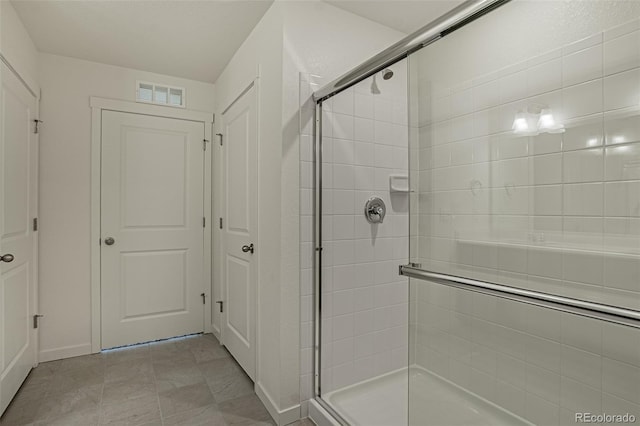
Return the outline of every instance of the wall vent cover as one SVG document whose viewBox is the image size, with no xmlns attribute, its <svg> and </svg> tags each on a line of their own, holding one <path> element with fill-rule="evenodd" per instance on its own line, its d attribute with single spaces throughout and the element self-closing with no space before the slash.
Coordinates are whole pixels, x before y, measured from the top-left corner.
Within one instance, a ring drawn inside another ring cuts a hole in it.
<svg viewBox="0 0 640 426">
<path fill-rule="evenodd" d="M 174 107 L 185 108 L 185 89 L 183 88 L 148 82 L 138 81 L 136 87 L 136 99 L 138 102 L 149 103 Z"/>
</svg>

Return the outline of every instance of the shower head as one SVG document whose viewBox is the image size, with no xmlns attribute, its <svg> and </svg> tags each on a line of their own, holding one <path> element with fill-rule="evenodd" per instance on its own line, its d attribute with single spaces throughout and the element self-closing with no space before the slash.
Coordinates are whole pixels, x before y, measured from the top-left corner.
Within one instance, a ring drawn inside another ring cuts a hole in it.
<svg viewBox="0 0 640 426">
<path fill-rule="evenodd" d="M 382 76 L 384 80 L 388 80 L 392 78 L 394 74 L 394 72 L 390 69 L 388 68 L 382 71 Z"/>
</svg>

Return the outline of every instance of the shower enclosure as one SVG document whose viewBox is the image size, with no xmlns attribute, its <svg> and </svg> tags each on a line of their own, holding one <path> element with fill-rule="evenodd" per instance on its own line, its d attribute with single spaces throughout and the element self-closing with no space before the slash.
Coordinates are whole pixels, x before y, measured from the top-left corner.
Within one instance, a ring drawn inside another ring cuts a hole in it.
<svg viewBox="0 0 640 426">
<path fill-rule="evenodd" d="M 315 399 L 337 422 L 355 425 L 547 425 L 640 420 L 640 2 L 619 0 L 585 1 L 467 1 L 466 3 L 316 94 L 315 193 L 315 280 L 316 284 Z"/>
</svg>

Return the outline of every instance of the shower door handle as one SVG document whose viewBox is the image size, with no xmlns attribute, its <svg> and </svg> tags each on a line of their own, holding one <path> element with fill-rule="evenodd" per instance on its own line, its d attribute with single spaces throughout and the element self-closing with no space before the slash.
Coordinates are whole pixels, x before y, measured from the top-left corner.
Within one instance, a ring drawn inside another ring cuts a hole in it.
<svg viewBox="0 0 640 426">
<path fill-rule="evenodd" d="M 252 243 L 249 245 L 245 245 L 242 247 L 242 251 L 246 253 L 249 252 L 252 254 L 254 253 L 254 244 Z"/>
</svg>

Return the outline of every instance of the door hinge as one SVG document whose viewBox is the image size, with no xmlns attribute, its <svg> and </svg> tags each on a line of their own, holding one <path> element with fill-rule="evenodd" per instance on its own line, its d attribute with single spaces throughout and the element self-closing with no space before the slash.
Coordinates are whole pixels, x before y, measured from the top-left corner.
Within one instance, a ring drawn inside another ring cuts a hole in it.
<svg viewBox="0 0 640 426">
<path fill-rule="evenodd" d="M 224 304 L 224 302 L 220 300 L 215 302 L 215 303 L 219 305 L 219 312 L 222 313 L 224 312 L 223 306 Z"/>
<path fill-rule="evenodd" d="M 219 229 L 223 229 L 223 218 L 220 217 L 219 220 Z"/>
<path fill-rule="evenodd" d="M 203 305 L 204 303 L 205 305 L 206 295 L 205 293 L 201 293 L 202 301 Z"/>
<path fill-rule="evenodd" d="M 223 134 L 221 133 L 216 133 L 216 136 L 220 137 L 219 138 L 219 145 L 222 146 L 223 146 Z"/>
<path fill-rule="evenodd" d="M 39 124 L 42 123 L 43 123 L 43 121 L 38 119 L 35 119 L 33 120 L 34 124 L 34 134 L 38 134 L 39 132 Z"/>
<path fill-rule="evenodd" d="M 34 231 L 38 231 L 38 218 L 33 218 L 32 225 L 33 232 Z"/>
<path fill-rule="evenodd" d="M 207 143 L 210 141 L 206 139 L 203 139 L 203 150 L 206 151 Z"/>
<path fill-rule="evenodd" d="M 203 228 L 206 228 L 206 219 L 204 216 L 202 222 Z"/>
<path fill-rule="evenodd" d="M 33 328 L 35 329 L 39 328 L 39 318 L 43 317 L 43 315 L 38 314 L 34 314 L 36 315 L 33 315 Z"/>
</svg>

